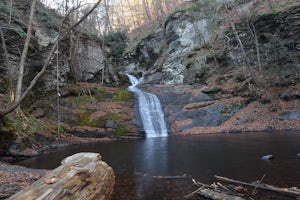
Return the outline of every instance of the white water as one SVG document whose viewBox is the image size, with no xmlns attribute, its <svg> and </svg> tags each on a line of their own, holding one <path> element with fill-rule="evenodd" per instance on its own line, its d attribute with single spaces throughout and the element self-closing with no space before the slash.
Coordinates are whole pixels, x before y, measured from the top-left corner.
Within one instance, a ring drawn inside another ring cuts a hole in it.
<svg viewBox="0 0 300 200">
<path fill-rule="evenodd" d="M 154 137 L 164 137 L 168 135 L 167 128 L 165 121 L 164 116 L 160 102 L 157 96 L 151 93 L 145 92 L 136 87 L 141 84 L 142 84 L 144 80 L 144 76 L 143 76 L 139 79 L 131 75 L 127 74 L 126 74 L 128 77 L 132 85 L 128 87 L 128 90 L 132 92 L 136 95 L 138 102 L 138 107 L 140 116 L 143 126 L 147 138 Z"/>
</svg>

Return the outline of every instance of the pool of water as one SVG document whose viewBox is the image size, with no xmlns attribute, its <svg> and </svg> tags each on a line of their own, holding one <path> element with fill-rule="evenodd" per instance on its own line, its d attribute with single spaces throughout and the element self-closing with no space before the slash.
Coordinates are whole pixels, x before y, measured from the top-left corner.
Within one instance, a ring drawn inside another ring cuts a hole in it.
<svg viewBox="0 0 300 200">
<path fill-rule="evenodd" d="M 262 182 L 279 186 L 290 187 L 295 186 L 300 187 L 300 158 L 296 157 L 300 150 L 300 132 L 289 133 L 261 133 L 231 134 L 196 136 L 174 136 L 159 138 L 151 138 L 136 140 L 121 140 L 89 144 L 82 144 L 65 148 L 30 159 L 23 161 L 19 164 L 32 168 L 52 169 L 58 166 L 61 160 L 66 157 L 78 152 L 96 152 L 101 154 L 102 160 L 108 163 L 114 170 L 116 177 L 116 183 L 112 199 L 182 199 L 183 196 L 195 190 L 191 180 L 193 178 L 201 182 L 210 184 L 215 180 L 213 175 L 218 175 L 249 182 L 259 180 L 264 174 L 265 176 Z M 275 160 L 267 161 L 260 160 L 260 156 L 271 154 L 275 156 Z M 187 174 L 189 178 L 184 179 L 168 178 L 163 177 L 178 176 Z"/>
</svg>

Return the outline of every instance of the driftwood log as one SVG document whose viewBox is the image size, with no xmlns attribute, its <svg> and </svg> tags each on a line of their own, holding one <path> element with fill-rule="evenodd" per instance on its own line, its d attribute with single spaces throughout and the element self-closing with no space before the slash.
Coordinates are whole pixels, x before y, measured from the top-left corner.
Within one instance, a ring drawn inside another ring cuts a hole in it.
<svg viewBox="0 0 300 200">
<path fill-rule="evenodd" d="M 271 191 L 280 193 L 289 195 L 296 196 L 300 197 L 300 190 L 296 188 L 284 188 L 275 186 L 262 183 L 255 182 L 253 183 L 249 183 L 232 179 L 225 177 L 215 175 L 215 178 L 221 181 L 224 181 L 232 183 L 239 184 L 247 186 L 251 186 L 252 187 L 261 189 Z"/>
<path fill-rule="evenodd" d="M 64 159 L 59 167 L 49 172 L 43 177 L 31 185 L 8 199 L 9 200 L 58 200 L 84 200 L 102 200 L 109 199 L 112 193 L 115 180 L 113 170 L 111 167 L 101 160 L 101 156 L 96 153 L 78 153 Z"/>
</svg>

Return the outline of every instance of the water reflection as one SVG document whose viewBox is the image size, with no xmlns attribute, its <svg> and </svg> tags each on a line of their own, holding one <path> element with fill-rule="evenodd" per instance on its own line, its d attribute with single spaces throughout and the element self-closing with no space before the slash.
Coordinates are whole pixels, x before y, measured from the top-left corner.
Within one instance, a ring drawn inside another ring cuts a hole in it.
<svg viewBox="0 0 300 200">
<path fill-rule="evenodd" d="M 190 179 L 182 180 L 165 180 L 153 178 L 153 176 L 173 176 L 187 174 L 201 182 L 210 183 L 214 181 L 213 176 L 218 175 L 224 176 L 244 181 L 253 181 L 258 180 L 265 174 L 264 182 L 270 184 L 281 186 L 295 186 L 300 187 L 300 159 L 296 157 L 300 150 L 300 133 L 290 134 L 273 134 L 267 133 L 261 134 L 257 133 L 249 134 L 244 134 L 204 136 L 169 137 L 157 138 L 149 138 L 142 140 L 131 140 L 115 141 L 107 143 L 102 143 L 79 145 L 59 150 L 58 152 L 47 154 L 19 163 L 32 168 L 53 168 L 59 165 L 60 161 L 64 158 L 78 152 L 97 152 L 102 155 L 102 159 L 109 164 L 113 168 L 116 175 L 116 184 L 113 196 L 113 199 L 164 199 L 167 194 L 169 199 L 176 199 L 188 193 L 186 190 L 191 186 Z M 262 161 L 260 157 L 268 154 L 273 154 L 276 158 L 269 162 Z"/>
<path fill-rule="evenodd" d="M 142 197 L 145 192 L 145 182 L 149 188 L 155 187 L 155 180 L 151 177 L 154 176 L 168 174 L 169 155 L 168 148 L 168 137 L 161 137 L 159 138 L 149 138 L 143 141 L 137 149 L 139 153 L 135 153 L 135 159 L 133 159 L 138 161 L 135 168 L 136 172 L 135 175 L 138 178 L 143 178 L 143 184 L 139 183 L 135 184 L 136 197 L 139 199 Z"/>
</svg>

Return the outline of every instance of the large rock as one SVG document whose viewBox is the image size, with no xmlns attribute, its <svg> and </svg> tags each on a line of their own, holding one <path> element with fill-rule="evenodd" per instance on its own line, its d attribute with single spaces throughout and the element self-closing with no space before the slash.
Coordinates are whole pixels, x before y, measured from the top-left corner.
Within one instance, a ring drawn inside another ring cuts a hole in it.
<svg viewBox="0 0 300 200">
<path fill-rule="evenodd" d="M 221 125 L 223 123 L 236 113 L 240 108 L 232 106 L 229 107 L 221 102 L 213 99 L 208 95 L 203 92 L 203 88 L 189 85 L 151 85 L 146 89 L 156 94 L 160 100 L 163 106 L 166 115 L 166 119 L 169 123 L 169 127 L 170 131 L 174 134 L 179 134 L 197 127 L 213 127 Z"/>
<path fill-rule="evenodd" d="M 79 79 L 80 80 L 85 82 L 86 81 L 93 79 L 96 75 L 100 73 L 101 75 L 100 71 L 104 68 L 104 63 L 105 61 L 103 52 L 101 47 L 98 43 L 91 41 L 80 41 L 79 44 L 78 50 L 76 54 L 77 67 L 76 71 L 76 75 Z"/>
<path fill-rule="evenodd" d="M 10 200 L 20 200 L 18 199 L 35 200 L 37 199 L 42 200 L 60 200 L 64 199 L 81 200 L 91 200 L 97 199 L 102 200 L 109 199 L 112 193 L 115 181 L 113 169 L 101 160 L 101 156 L 96 153 L 78 153 L 64 159 L 59 167 L 49 172 L 43 177 L 25 189 L 7 199 Z"/>
</svg>

